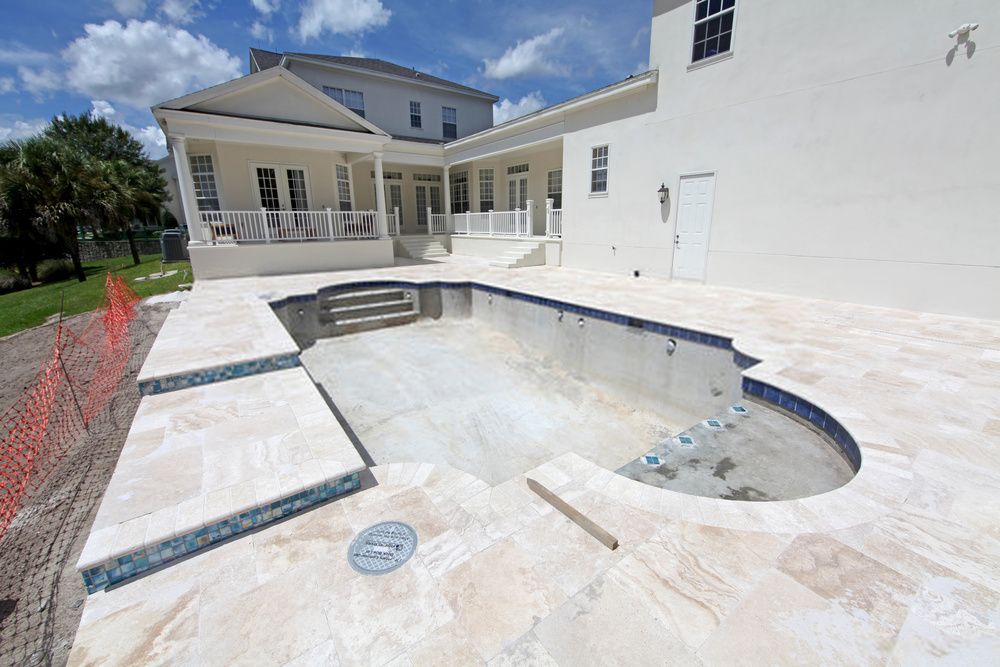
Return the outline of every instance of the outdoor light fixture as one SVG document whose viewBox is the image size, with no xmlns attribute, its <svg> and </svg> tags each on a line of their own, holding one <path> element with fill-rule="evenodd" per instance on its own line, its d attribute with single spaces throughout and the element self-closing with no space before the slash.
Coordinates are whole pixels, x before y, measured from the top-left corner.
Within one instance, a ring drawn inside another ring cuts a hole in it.
<svg viewBox="0 0 1000 667">
<path fill-rule="evenodd" d="M 658 190 L 659 200 L 661 204 L 664 204 L 669 196 L 669 189 L 665 185 L 665 184 L 661 182 L 661 186 Z"/>
<path fill-rule="evenodd" d="M 948 36 L 953 39 L 961 35 L 966 35 L 970 32 L 975 30 L 979 27 L 979 23 L 967 23 L 954 30 L 950 32 Z"/>
</svg>

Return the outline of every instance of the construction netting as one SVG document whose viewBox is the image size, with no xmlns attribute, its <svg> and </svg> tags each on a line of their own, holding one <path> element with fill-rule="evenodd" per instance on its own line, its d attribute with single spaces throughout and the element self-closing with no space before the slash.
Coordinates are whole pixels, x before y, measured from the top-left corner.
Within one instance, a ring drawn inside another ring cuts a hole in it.
<svg viewBox="0 0 1000 667">
<path fill-rule="evenodd" d="M 40 485 L 62 457 L 106 406 L 118 386 L 131 352 L 129 325 L 135 316 L 139 297 L 122 279 L 109 273 L 106 279 L 103 301 L 81 332 L 76 333 L 61 322 L 56 327 L 52 350 L 34 380 L 0 418 L 0 539 L 5 534 L 24 496 Z"/>
</svg>

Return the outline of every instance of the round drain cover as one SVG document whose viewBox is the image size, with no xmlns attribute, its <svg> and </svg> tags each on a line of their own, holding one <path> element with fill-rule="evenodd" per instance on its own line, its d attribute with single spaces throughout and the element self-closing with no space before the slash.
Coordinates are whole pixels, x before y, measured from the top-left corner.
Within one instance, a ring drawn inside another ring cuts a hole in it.
<svg viewBox="0 0 1000 667">
<path fill-rule="evenodd" d="M 361 531 L 350 545 L 348 557 L 351 567 L 362 574 L 376 575 L 388 573 L 403 565 L 414 554 L 417 544 L 417 534 L 411 526 L 401 522 L 389 521 L 376 524 Z"/>
</svg>

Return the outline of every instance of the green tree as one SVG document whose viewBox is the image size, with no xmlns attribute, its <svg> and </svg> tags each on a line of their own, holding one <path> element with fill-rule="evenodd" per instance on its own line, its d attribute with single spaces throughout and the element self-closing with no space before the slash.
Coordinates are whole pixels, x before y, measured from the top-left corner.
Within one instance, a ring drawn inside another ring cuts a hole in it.
<svg viewBox="0 0 1000 667">
<path fill-rule="evenodd" d="M 93 221 L 104 228 L 125 232 L 135 264 L 140 262 L 131 223 L 137 219 L 145 223 L 158 220 L 162 206 L 168 197 L 162 170 L 146 156 L 142 144 L 121 127 L 110 122 L 106 118 L 83 114 L 73 116 L 65 115 L 54 118 L 44 135 L 70 145 L 106 165 L 98 170 L 103 177 L 91 184 L 102 196 L 94 198 Z"/>
</svg>

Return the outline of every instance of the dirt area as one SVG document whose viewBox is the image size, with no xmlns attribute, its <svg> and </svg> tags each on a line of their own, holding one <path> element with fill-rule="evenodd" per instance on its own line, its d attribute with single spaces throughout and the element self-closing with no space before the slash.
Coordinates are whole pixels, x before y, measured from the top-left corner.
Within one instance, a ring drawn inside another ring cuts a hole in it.
<svg viewBox="0 0 1000 667">
<path fill-rule="evenodd" d="M 0 544 L 0 665 L 65 665 L 82 612 L 86 593 L 75 566 L 125 440 L 140 399 L 136 386 L 137 373 L 173 303 L 152 305 L 142 304 L 131 326 L 133 352 L 118 389 L 104 412 L 89 428 L 38 490 L 26 500 Z M 10 405 L 33 379 L 50 352 L 55 330 L 46 324 L 0 340 L 0 366 L 3 370 L 3 381 L 0 385 L 0 410 Z M 90 313 L 66 320 L 74 330 L 82 329 Z"/>
</svg>

